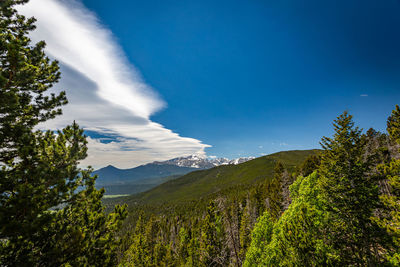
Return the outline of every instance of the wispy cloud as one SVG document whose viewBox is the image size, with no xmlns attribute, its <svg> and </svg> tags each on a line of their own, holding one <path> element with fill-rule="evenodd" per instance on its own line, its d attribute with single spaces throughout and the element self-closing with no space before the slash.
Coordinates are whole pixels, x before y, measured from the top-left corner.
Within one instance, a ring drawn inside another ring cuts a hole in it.
<svg viewBox="0 0 400 267">
<path fill-rule="evenodd" d="M 368 97 L 368 94 L 362 94 L 359 96 L 364 97 Z"/>
<path fill-rule="evenodd" d="M 111 164 L 121 167 L 130 167 L 150 161 L 167 159 L 178 156 L 193 154 L 205 154 L 204 149 L 209 146 L 196 139 L 184 137 L 151 120 L 149 116 L 162 109 L 166 105 L 154 90 L 142 80 L 137 70 L 129 63 L 109 30 L 102 25 L 96 16 L 77 1 L 43 0 L 33 0 L 18 9 L 26 16 L 34 16 L 37 20 L 37 28 L 31 35 L 33 41 L 45 40 L 47 44 L 46 52 L 59 61 L 62 66 L 62 79 L 57 88 L 65 89 L 70 103 L 64 108 L 64 114 L 60 117 L 47 123 L 41 127 L 56 129 L 61 128 L 75 120 L 86 129 L 114 137 L 113 142 L 102 142 L 102 138 L 89 138 L 89 156 L 82 164 L 97 167 Z"/>
</svg>

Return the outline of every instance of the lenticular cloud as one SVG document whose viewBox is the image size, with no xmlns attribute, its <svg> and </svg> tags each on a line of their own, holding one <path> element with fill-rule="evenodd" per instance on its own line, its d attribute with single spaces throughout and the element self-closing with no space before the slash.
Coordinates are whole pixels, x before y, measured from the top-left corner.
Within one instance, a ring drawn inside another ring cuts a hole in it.
<svg viewBox="0 0 400 267">
<path fill-rule="evenodd" d="M 148 118 L 153 113 L 163 107 L 163 102 L 159 100 L 148 86 L 141 81 L 133 67 L 127 64 L 119 48 L 112 38 L 112 34 L 100 24 L 94 15 L 79 3 L 74 1 L 63 2 L 54 0 L 31 0 L 31 2 L 21 8 L 24 14 L 37 18 L 37 29 L 33 34 L 34 41 L 43 40 L 47 41 L 47 51 L 56 58 L 84 75 L 98 86 L 98 95 L 104 99 L 116 105 L 122 106 L 136 115 Z"/>
<path fill-rule="evenodd" d="M 33 32 L 31 37 L 34 42 L 45 40 L 47 45 L 46 52 L 61 63 L 62 71 L 62 79 L 56 89 L 61 88 L 66 91 L 70 103 L 64 109 L 61 117 L 46 123 L 43 128 L 59 129 L 75 120 L 84 128 L 103 135 L 113 136 L 110 142 L 103 142 L 101 138 L 89 137 L 89 156 L 84 163 L 97 167 L 111 164 L 121 167 L 130 167 L 154 160 L 161 160 L 191 154 L 204 154 L 204 149 L 208 146 L 193 138 L 182 137 L 161 125 L 150 120 L 150 116 L 164 107 L 165 103 L 161 100 L 151 87 L 144 83 L 135 69 L 126 59 L 121 49 L 115 41 L 111 32 L 102 25 L 94 14 L 85 8 L 80 2 L 74 1 L 46 0 L 31 0 L 28 4 L 19 7 L 19 11 L 26 16 L 34 16 L 37 20 L 37 29 Z"/>
</svg>

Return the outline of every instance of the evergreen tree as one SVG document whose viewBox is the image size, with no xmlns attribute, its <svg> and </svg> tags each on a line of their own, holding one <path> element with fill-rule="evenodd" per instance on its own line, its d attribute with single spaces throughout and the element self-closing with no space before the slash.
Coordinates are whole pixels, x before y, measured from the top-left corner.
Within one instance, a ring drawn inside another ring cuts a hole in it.
<svg viewBox="0 0 400 267">
<path fill-rule="evenodd" d="M 349 265 L 356 264 L 362 265 L 367 264 L 378 264 L 379 256 L 377 245 L 382 236 L 377 226 L 371 219 L 373 213 L 379 206 L 378 176 L 372 174 L 373 163 L 370 158 L 365 156 L 366 144 L 366 139 L 362 137 L 361 130 L 354 126 L 351 115 L 345 112 L 334 121 L 335 134 L 333 138 L 324 137 L 321 143 L 324 149 L 318 171 L 320 175 L 319 184 L 321 191 L 321 196 L 326 204 L 324 208 L 329 216 L 327 228 L 327 241 L 337 252 L 341 259 L 341 264 Z"/>
<path fill-rule="evenodd" d="M 116 238 L 115 233 L 126 215 L 125 208 L 117 207 L 115 212 L 105 216 L 101 202 L 103 191 L 99 191 L 94 188 L 95 177 L 90 176 L 91 170 L 82 170 L 76 166 L 86 157 L 87 143 L 82 130 L 75 123 L 56 133 L 49 131 L 35 131 L 34 127 L 61 114 L 61 106 L 67 103 L 65 93 L 49 94 L 48 91 L 60 78 L 58 63 L 49 59 L 44 52 L 45 42 L 32 45 L 28 36 L 35 27 L 33 18 L 28 19 L 17 13 L 14 7 L 17 4 L 24 4 L 28 0 L 6 0 L 0 2 L 0 172 L 0 265 L 12 266 L 39 265 L 111 265 L 115 263 Z"/>
<path fill-rule="evenodd" d="M 155 266 L 169 266 L 167 265 L 166 264 L 166 257 L 169 244 L 166 245 L 159 241 L 155 244 L 154 251 L 154 260 Z M 129 266 L 126 264 L 122 266 Z"/>
<path fill-rule="evenodd" d="M 272 237 L 273 225 L 273 220 L 267 210 L 258 220 L 251 234 L 252 235 L 251 244 L 247 252 L 244 264 L 244 266 L 261 266 L 265 263 L 264 259 L 266 254 L 267 247 L 270 242 Z"/>
<path fill-rule="evenodd" d="M 190 237 L 188 231 L 184 228 L 186 227 L 181 227 L 179 231 L 179 249 L 178 254 L 180 265 L 183 266 L 185 265 L 187 261 L 190 261 L 189 257 L 188 246 L 189 248 Z"/>
<path fill-rule="evenodd" d="M 190 232 L 190 238 L 189 243 L 187 249 L 189 257 L 188 258 L 186 262 L 187 267 L 188 266 L 201 266 L 200 259 L 200 239 L 199 241 L 200 231 L 198 225 L 194 224 Z"/>
<path fill-rule="evenodd" d="M 284 166 L 281 162 L 277 162 L 274 169 L 274 176 L 271 182 L 271 184 L 269 190 L 269 206 L 270 213 L 273 218 L 278 218 L 281 214 L 283 206 L 282 203 L 283 203 L 282 186 L 282 180 L 285 170 Z"/>
<path fill-rule="evenodd" d="M 246 252 L 250 244 L 251 240 L 251 224 L 249 211 L 249 207 L 250 206 L 246 205 L 243 210 L 240 222 L 239 234 L 240 242 L 240 264 L 244 260 Z"/>
<path fill-rule="evenodd" d="M 253 230 L 251 244 L 246 256 L 245 266 L 320 266 L 332 264 L 332 262 L 327 255 L 331 255 L 329 248 L 325 244 L 323 238 L 323 233 L 320 229 L 320 226 L 326 224 L 326 216 L 322 209 L 320 200 L 318 197 L 319 191 L 317 186 L 318 174 L 314 173 L 307 177 L 299 177 L 290 188 L 292 201 L 289 207 L 277 222 L 273 223 L 273 219 L 267 211 L 258 221 Z"/>
<path fill-rule="evenodd" d="M 316 155 L 310 155 L 303 163 L 300 167 L 300 175 L 304 177 L 308 176 L 315 171 L 319 167 L 320 163 L 320 156 Z"/>
<path fill-rule="evenodd" d="M 205 217 L 203 220 L 201 227 L 200 247 L 201 253 L 201 261 L 204 266 L 222 266 L 226 265 L 226 248 L 224 242 L 224 232 L 222 220 L 221 216 L 214 201 L 211 201 L 208 206 Z"/>
<path fill-rule="evenodd" d="M 400 266 L 400 159 L 394 159 L 389 163 L 378 166 L 378 169 L 382 175 L 386 178 L 389 186 L 389 192 L 385 192 L 379 196 L 384 205 L 383 214 L 374 218 L 381 228 L 385 230 L 389 235 L 391 239 L 387 244 L 385 254 L 386 257 L 393 266 Z M 387 125 L 387 130 L 391 139 L 399 144 L 400 144 L 400 109 L 397 104 L 388 120 Z"/>
<path fill-rule="evenodd" d="M 145 224 L 144 224 L 142 216 L 140 216 L 136 223 L 135 229 L 134 232 L 132 239 L 132 243 L 128 250 L 125 252 L 124 257 L 124 261 L 127 266 L 145 266 L 146 260 L 145 258 L 147 254 L 148 256 L 148 251 L 146 249 L 145 236 Z M 166 254 L 164 253 L 166 252 L 161 252 L 161 248 L 158 248 L 158 253 Z"/>
<path fill-rule="evenodd" d="M 344 112 L 334 123 L 335 133 L 333 138 L 323 138 L 322 143 L 324 150 L 321 156 L 321 163 L 315 172 L 306 177 L 299 177 L 290 187 L 292 202 L 289 207 L 274 225 L 272 230 L 265 230 L 264 234 L 255 236 L 256 229 L 271 229 L 271 223 L 268 219 L 262 223 L 258 223 L 254 229 L 251 245 L 247 254 L 245 265 L 286 266 L 366 266 L 375 266 L 387 263 L 382 257 L 387 245 L 387 236 L 371 218 L 380 206 L 378 195 L 378 184 L 379 178 L 373 170 L 374 164 L 369 154 L 365 152 L 367 139 L 362 136 L 360 130 L 354 126 L 351 116 Z M 396 221 L 392 219 L 390 226 Z"/>
</svg>

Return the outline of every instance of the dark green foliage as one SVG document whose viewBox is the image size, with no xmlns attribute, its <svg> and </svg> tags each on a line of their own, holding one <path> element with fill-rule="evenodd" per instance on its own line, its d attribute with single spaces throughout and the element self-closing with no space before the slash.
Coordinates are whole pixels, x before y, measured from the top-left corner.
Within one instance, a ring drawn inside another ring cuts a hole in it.
<svg viewBox="0 0 400 267">
<path fill-rule="evenodd" d="M 167 202 L 163 204 L 145 204 L 137 203 L 130 207 L 131 211 L 122 235 L 126 237 L 124 243 L 129 245 L 125 247 L 124 258 L 122 262 L 124 265 L 141 266 L 159 266 L 155 263 L 169 261 L 171 265 L 184 266 L 225 266 L 230 265 L 239 266 L 243 264 L 247 250 L 251 242 L 251 232 L 260 214 L 267 210 L 271 212 L 270 206 L 267 205 L 267 199 L 271 198 L 277 188 L 273 186 L 272 177 L 253 184 L 241 184 L 226 188 L 195 201 Z M 143 237 L 137 226 L 134 230 L 132 226 L 143 221 L 152 224 L 156 221 L 159 226 L 157 235 L 153 235 L 152 241 Z M 281 164 L 277 179 L 287 172 Z M 143 261 L 139 255 L 151 255 L 149 261 Z M 281 202 L 276 204 L 281 207 Z"/>
<path fill-rule="evenodd" d="M 160 221 L 160 233 L 164 239 L 157 238 L 155 244 L 162 242 L 167 243 L 171 253 L 164 253 L 162 257 L 173 265 L 198 266 L 241 266 L 355 266 L 397 265 L 399 261 L 398 251 L 399 243 L 398 188 L 399 166 L 393 143 L 386 135 L 370 130 L 364 136 L 354 124 L 350 115 L 344 113 L 334 122 L 335 134 L 333 138 L 323 138 L 324 151 L 319 156 L 311 156 L 301 165 L 284 165 L 274 160 L 274 172 L 268 178 L 253 184 L 244 182 L 219 190 L 214 193 L 202 194 L 201 200 L 190 200 L 187 193 L 196 188 L 203 191 L 202 182 L 196 183 L 193 177 L 201 179 L 217 172 L 215 178 L 227 179 L 219 169 L 197 172 L 164 187 L 147 192 L 144 196 L 157 196 L 160 190 L 175 185 L 175 189 L 184 191 L 174 193 L 168 196 L 168 190 L 164 191 L 170 201 L 161 206 L 158 201 L 146 203 L 146 198 L 132 198 L 141 201 L 130 207 L 134 210 L 146 210 L 151 214 L 156 214 Z M 308 175 L 298 177 L 292 185 L 293 177 L 284 166 Z M 395 111 L 390 119 L 388 131 L 395 132 L 391 127 L 400 115 L 400 111 Z M 236 170 L 241 173 L 247 166 L 240 166 Z M 382 161 L 387 165 L 379 165 Z M 233 177 L 239 177 L 234 172 Z M 288 195 L 290 185 L 290 198 Z"/>
<path fill-rule="evenodd" d="M 385 246 L 386 250 L 382 253 L 393 266 L 400 266 L 400 159 L 392 159 L 389 163 L 378 165 L 378 170 L 383 177 L 387 179 L 386 190 L 382 190 L 380 197 L 384 207 L 381 213 L 374 217 L 374 221 L 389 234 L 392 242 L 388 242 L 388 246 Z M 387 125 L 387 130 L 391 140 L 400 144 L 400 109 L 397 104 L 388 120 Z"/>
<path fill-rule="evenodd" d="M 389 134 L 392 139 L 399 143 L 400 141 L 400 108 L 397 104 L 391 115 L 388 119 L 387 126 L 387 130 Z"/>
<path fill-rule="evenodd" d="M 43 41 L 31 46 L 28 33 L 35 28 L 33 18 L 28 19 L 16 13 L 14 8 L 14 4 L 26 3 L 28 1 L 0 1 L 0 63 L 1 67 L 0 72 L 0 126 L 0 158 L 1 162 L 7 162 L 16 158 L 21 149 L 21 145 L 29 146 L 31 131 L 39 122 L 42 122 L 61 114 L 59 107 L 67 102 L 64 91 L 57 95 L 54 94 L 46 95 L 46 91 L 50 88 L 58 81 L 60 76 L 58 64 L 54 61 L 50 61 L 43 51 L 45 44 Z"/>
<path fill-rule="evenodd" d="M 271 162 L 267 157 L 229 168 L 218 168 L 193 173 L 167 183 L 145 193 L 127 199 L 133 202 L 127 226 L 135 223 L 137 219 L 134 215 L 137 211 L 145 211 L 146 222 L 154 215 L 159 222 L 159 230 L 153 241 L 143 244 L 142 249 L 151 244 L 149 252 L 154 260 L 145 265 L 155 265 L 155 260 L 178 266 L 361 266 L 399 265 L 399 230 L 398 184 L 399 162 L 393 137 L 370 130 L 364 136 L 354 124 L 350 115 L 344 113 L 334 122 L 335 134 L 333 138 L 323 138 L 324 152 L 310 157 L 302 164 L 288 164 L 287 157 L 275 157 Z M 397 132 L 392 129 L 400 116 L 398 107 L 390 119 L 388 132 Z M 250 168 L 262 162 L 266 163 L 264 179 L 256 179 L 263 168 Z M 212 179 L 218 190 L 210 193 L 205 183 Z M 309 175 L 295 178 L 288 170 Z M 137 266 L 144 263 L 126 260 L 126 264 Z M 162 192 L 167 202 L 162 203 L 159 199 Z M 137 247 L 133 246 L 124 255 L 128 255 Z M 271 173 L 271 165 L 276 167 Z M 123 231 L 130 232 L 128 226 Z M 290 155 L 290 151 L 282 155 Z"/>
<path fill-rule="evenodd" d="M 28 34 L 35 28 L 33 18 L 27 19 L 16 13 L 14 6 L 28 1 L 0 1 L 0 157 L 0 265 L 4 266 L 83 265 L 111 265 L 115 263 L 117 243 L 115 236 L 126 213 L 124 208 L 116 207 L 115 212 L 108 215 L 104 213 L 101 198 L 104 192 L 94 189 L 95 177 L 90 176 L 91 170 L 82 170 L 77 167 L 79 161 L 85 158 L 87 150 L 85 136 L 76 123 L 56 133 L 49 131 L 45 132 L 32 130 L 40 123 L 52 118 L 61 113 L 59 107 L 67 103 L 64 91 L 57 95 L 46 92 L 58 81 L 60 75 L 57 62 L 49 60 L 44 53 L 44 41 L 31 46 Z"/>
<path fill-rule="evenodd" d="M 392 198 L 395 186 L 390 190 L 391 194 L 384 194 L 379 198 L 379 192 L 387 192 L 383 187 L 383 182 L 387 179 L 390 185 L 399 177 L 391 180 L 390 170 L 398 171 L 393 163 L 386 169 L 385 175 L 376 170 L 377 162 L 386 160 L 391 157 L 391 145 L 384 136 L 370 130 L 366 135 L 362 135 L 360 130 L 354 126 L 351 116 L 344 112 L 334 123 L 335 133 L 333 138 L 323 138 L 322 143 L 324 150 L 319 164 L 306 163 L 302 166 L 317 166 L 316 171 L 305 177 L 299 176 L 290 189 L 292 201 L 289 207 L 272 227 L 273 231 L 260 229 L 270 229 L 272 224 L 271 219 L 261 221 L 255 226 L 252 242 L 247 254 L 245 265 L 250 266 L 256 265 L 277 266 L 363 266 L 398 265 L 398 225 L 398 200 Z M 395 116 L 400 116 L 400 112 L 394 111 L 388 122 L 399 120 Z M 302 172 L 307 173 L 313 168 L 303 168 Z M 262 231 L 263 235 L 256 236 L 257 231 Z M 386 211 L 381 207 L 386 201 Z M 388 132 L 396 132 L 389 127 Z"/>
<path fill-rule="evenodd" d="M 310 155 L 304 162 L 300 167 L 300 175 L 304 177 L 308 176 L 316 170 L 317 170 L 320 164 L 321 159 L 319 155 Z"/>
<path fill-rule="evenodd" d="M 228 188 L 236 186 L 252 186 L 267 179 L 272 179 L 276 162 L 280 161 L 291 173 L 310 155 L 316 154 L 321 150 L 296 150 L 294 151 L 285 151 L 258 158 L 238 165 L 225 165 L 206 170 L 195 171 L 160 185 L 146 192 L 121 199 L 120 203 L 128 203 L 131 207 L 133 203 L 150 204 L 161 204 L 167 202 L 177 203 L 197 200 L 200 198 L 205 198 L 218 193 Z M 265 199 L 262 201 L 265 206 Z"/>
<path fill-rule="evenodd" d="M 250 207 L 249 205 L 246 205 L 242 212 L 241 213 L 241 218 L 239 228 L 239 235 L 240 247 L 239 252 L 240 252 L 239 256 L 239 260 L 238 263 L 240 264 L 244 261 L 247 250 L 250 245 L 251 241 L 251 236 L 252 224 L 251 215 L 249 211 Z"/>
<path fill-rule="evenodd" d="M 327 243 L 332 246 L 340 257 L 341 264 L 349 265 L 358 264 L 375 264 L 380 263 L 377 244 L 381 235 L 375 223 L 370 220 L 379 203 L 379 194 L 378 181 L 376 175 L 370 175 L 373 165 L 369 157 L 365 157 L 366 142 L 358 128 L 353 125 L 352 116 L 345 112 L 334 122 L 335 133 L 333 138 L 323 137 L 322 144 L 325 150 L 321 159 L 321 164 L 318 170 L 320 177 L 319 182 L 321 190 L 321 196 L 325 202 L 324 208 L 328 214 L 327 237 Z"/>
<path fill-rule="evenodd" d="M 275 165 L 274 172 L 274 176 L 270 184 L 270 191 L 271 193 L 268 199 L 268 204 L 270 211 L 271 216 L 274 218 L 279 218 L 282 211 L 283 196 L 282 193 L 282 187 L 284 171 L 285 171 L 283 164 L 279 162 Z"/>
<path fill-rule="evenodd" d="M 80 161 L 86 157 L 86 139 L 76 122 L 57 133 L 50 131 L 33 131 L 38 124 L 61 114 L 60 107 L 67 102 L 64 91 L 58 94 L 48 94 L 48 90 L 59 80 L 60 75 L 57 62 L 49 60 L 43 52 L 45 42 L 31 44 L 28 35 L 35 28 L 33 19 L 27 19 L 17 14 L 13 5 L 26 3 L 26 0 L 2 0 L 0 4 L 0 266 L 111 266 L 119 263 L 123 266 L 369 266 L 400 266 L 400 163 L 399 156 L 400 134 L 400 109 L 397 105 L 388 120 L 388 135 L 369 129 L 365 135 L 354 124 L 350 115 L 346 111 L 334 121 L 334 137 L 322 139 L 323 152 L 318 155 L 318 150 L 281 152 L 234 166 L 222 166 L 208 170 L 196 171 L 165 183 L 142 194 L 110 201 L 127 201 L 130 205 L 130 214 L 121 231 L 122 220 L 128 215 L 124 207 L 113 207 L 114 212 L 106 214 L 101 199 L 105 190 L 95 190 L 95 178 L 91 174 L 92 170 L 83 170 L 77 167 Z"/>
<path fill-rule="evenodd" d="M 224 239 L 225 239 L 223 223 L 221 214 L 217 207 L 216 203 L 213 201 L 208 205 L 205 216 L 201 223 L 200 230 L 201 228 L 200 245 L 200 260 L 204 266 L 226 266 L 228 257 Z"/>
</svg>

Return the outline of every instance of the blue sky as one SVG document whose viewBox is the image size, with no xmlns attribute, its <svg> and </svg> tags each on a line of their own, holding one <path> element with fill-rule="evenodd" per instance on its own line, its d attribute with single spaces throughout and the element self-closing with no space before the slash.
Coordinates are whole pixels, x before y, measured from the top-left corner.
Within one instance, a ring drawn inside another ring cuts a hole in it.
<svg viewBox="0 0 400 267">
<path fill-rule="evenodd" d="M 381 131 L 385 130 L 385 120 L 395 105 L 400 103 L 400 2 L 396 0 L 321 1 L 315 0 L 299 1 L 293 0 L 271 1 L 160 1 L 84 0 L 72 7 L 85 13 L 90 10 L 97 19 L 97 25 L 109 32 L 111 41 L 117 46 L 127 65 L 135 67 L 142 83 L 146 85 L 157 103 L 153 108 L 139 115 L 183 137 L 191 138 L 189 147 L 196 143 L 193 151 L 204 150 L 209 155 L 232 158 L 243 156 L 258 156 L 282 150 L 318 148 L 320 138 L 324 135 L 332 135 L 332 120 L 346 109 L 354 115 L 356 123 L 363 128 L 373 127 Z M 103 137 L 102 143 L 118 140 L 119 132 L 114 130 L 100 132 L 94 127 L 87 132 L 93 139 Z M 77 76 L 70 64 L 66 64 L 65 73 L 73 73 L 68 77 Z M 152 155 L 158 161 L 157 148 L 152 146 Z M 143 162 L 132 160 L 123 166 L 136 165 Z M 45 0 L 68 6 L 66 1 Z M 173 156 L 165 152 L 161 158 Z M 152 156 L 147 156 L 145 161 L 152 161 Z M 107 162 L 105 157 L 99 166 Z M 53 51 L 53 56 L 58 59 L 57 53 Z M 185 153 L 193 152 L 188 148 Z"/>
</svg>

